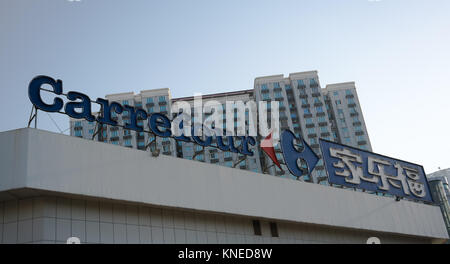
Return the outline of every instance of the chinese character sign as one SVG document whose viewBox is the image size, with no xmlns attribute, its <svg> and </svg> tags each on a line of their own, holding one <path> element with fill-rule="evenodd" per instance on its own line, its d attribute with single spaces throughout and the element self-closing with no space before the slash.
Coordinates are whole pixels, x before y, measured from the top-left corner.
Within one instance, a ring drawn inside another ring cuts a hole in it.
<svg viewBox="0 0 450 264">
<path fill-rule="evenodd" d="M 329 182 L 335 184 L 371 191 L 391 194 L 392 195 L 423 201 L 432 202 L 432 198 L 429 189 L 425 174 L 422 166 L 391 158 L 366 151 L 342 145 L 332 142 L 320 139 L 320 145 L 323 155 L 324 164 L 327 170 Z"/>
</svg>

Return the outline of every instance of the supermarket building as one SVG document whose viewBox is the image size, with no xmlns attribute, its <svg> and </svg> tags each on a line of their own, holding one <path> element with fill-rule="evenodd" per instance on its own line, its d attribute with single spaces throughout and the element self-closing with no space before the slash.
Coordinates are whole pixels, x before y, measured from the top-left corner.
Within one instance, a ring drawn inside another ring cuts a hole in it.
<svg viewBox="0 0 450 264">
<path fill-rule="evenodd" d="M 396 201 L 392 198 L 305 182 L 280 178 L 245 170 L 241 170 L 164 155 L 154 156 L 147 152 L 30 128 L 0 132 L 0 169 L 0 243 L 65 243 L 69 237 L 78 237 L 82 243 L 366 243 L 369 237 L 377 237 L 381 243 L 443 243 L 449 239 L 439 206 L 405 200 Z"/>
</svg>

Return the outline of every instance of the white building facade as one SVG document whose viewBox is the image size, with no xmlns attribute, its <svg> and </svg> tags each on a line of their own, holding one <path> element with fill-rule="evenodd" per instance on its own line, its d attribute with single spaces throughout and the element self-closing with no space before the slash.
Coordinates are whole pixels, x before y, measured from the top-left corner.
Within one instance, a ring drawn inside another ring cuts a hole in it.
<svg viewBox="0 0 450 264">
<path fill-rule="evenodd" d="M 77 237 L 83 243 L 330 243 L 365 243 L 371 237 L 378 237 L 382 243 L 442 243 L 449 239 L 439 207 L 433 205 L 389 198 L 305 182 L 290 180 L 245 170 L 241 170 L 164 155 L 154 156 L 147 152 L 29 128 L 0 132 L 0 169 L 0 243 L 65 243 L 69 237 Z"/>
</svg>

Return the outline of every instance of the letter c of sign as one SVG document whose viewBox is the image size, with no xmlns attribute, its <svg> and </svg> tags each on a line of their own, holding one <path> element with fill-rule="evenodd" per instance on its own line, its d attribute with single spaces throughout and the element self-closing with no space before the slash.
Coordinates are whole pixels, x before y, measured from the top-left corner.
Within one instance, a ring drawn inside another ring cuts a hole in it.
<svg viewBox="0 0 450 264">
<path fill-rule="evenodd" d="M 63 91 L 62 86 L 62 80 L 56 80 L 56 82 L 53 78 L 46 76 L 41 76 L 43 75 L 33 78 L 29 85 L 28 93 L 30 101 L 32 102 L 35 107 L 44 111 L 51 112 L 57 112 L 62 109 L 64 103 L 62 99 L 58 98 L 54 98 L 53 104 L 49 105 L 49 104 L 44 103 L 40 95 L 42 85 L 47 84 L 53 86 L 53 92 L 58 95 L 61 95 Z"/>
</svg>

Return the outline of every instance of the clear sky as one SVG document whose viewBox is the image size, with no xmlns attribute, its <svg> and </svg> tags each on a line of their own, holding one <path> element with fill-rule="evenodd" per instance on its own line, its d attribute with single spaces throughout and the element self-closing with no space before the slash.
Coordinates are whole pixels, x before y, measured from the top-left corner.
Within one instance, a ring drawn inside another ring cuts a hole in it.
<svg viewBox="0 0 450 264">
<path fill-rule="evenodd" d="M 318 70 L 321 84 L 356 81 L 358 94 L 374 152 L 425 165 L 426 173 L 450 166 L 450 9 L 450 1 L 446 0 L 235 0 L 167 0 L 161 1 L 151 0 L 83 0 L 76 2 L 65 0 L 0 0 L 0 121 L 0 132 L 26 126 L 31 108 L 27 95 L 28 82 L 35 76 L 42 74 L 63 80 L 65 91 L 72 90 L 83 92 L 95 99 L 113 93 L 169 87 L 173 97 L 190 96 L 197 92 L 205 94 L 253 88 L 254 77 L 312 70 Z M 40 112 L 38 128 L 54 131 L 58 131 L 46 113 Z M 69 127 L 68 118 L 58 114 L 51 114 L 63 131 Z"/>
</svg>

